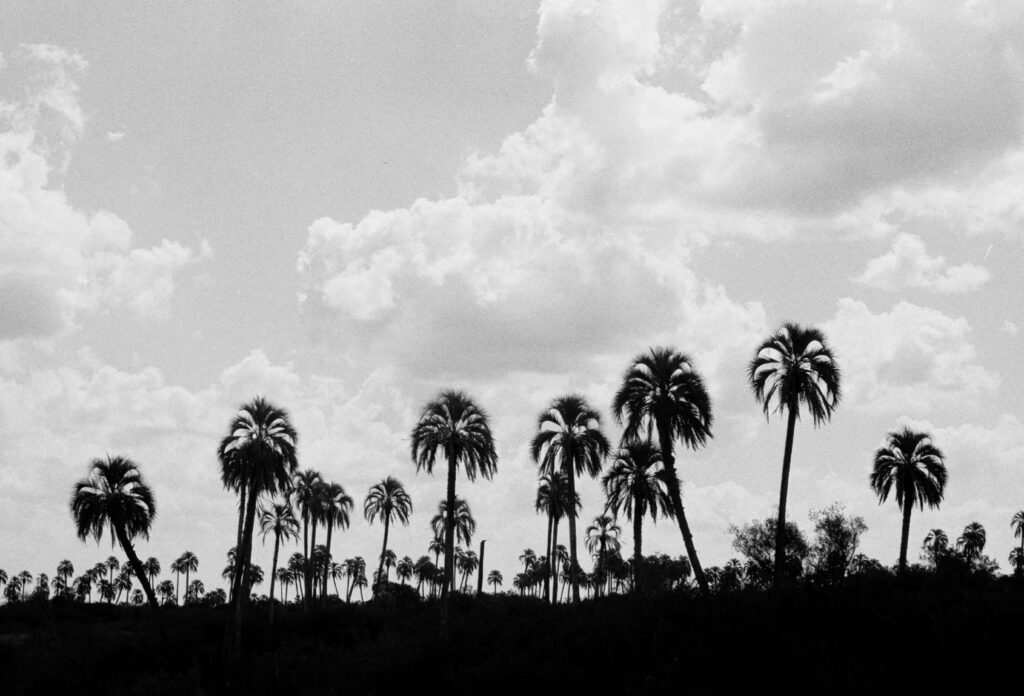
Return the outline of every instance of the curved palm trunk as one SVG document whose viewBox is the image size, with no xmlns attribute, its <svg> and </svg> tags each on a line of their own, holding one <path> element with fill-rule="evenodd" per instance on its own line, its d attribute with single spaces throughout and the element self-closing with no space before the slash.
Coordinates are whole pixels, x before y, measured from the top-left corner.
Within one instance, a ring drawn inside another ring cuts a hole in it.
<svg viewBox="0 0 1024 696">
<path fill-rule="evenodd" d="M 660 421 L 656 422 L 664 469 L 668 473 L 666 483 L 676 519 L 681 532 L 694 575 L 702 593 L 707 595 L 709 591 L 707 580 L 702 567 L 699 561 L 682 502 L 678 479 L 675 468 L 674 453 L 672 449 L 672 441 L 667 424 Z"/>
<path fill-rule="evenodd" d="M 327 583 L 329 573 L 327 572 L 331 566 L 331 551 L 333 524 L 327 523 L 327 538 L 325 564 L 325 571 L 322 580 L 321 603 L 322 608 L 326 607 L 327 596 L 328 592 Z M 337 586 L 335 580 L 336 593 L 337 595 Z"/>
<path fill-rule="evenodd" d="M 257 493 L 250 489 L 248 496 L 245 522 L 242 549 L 236 556 L 236 573 L 239 577 L 238 593 L 236 599 L 236 608 L 234 634 L 234 644 L 236 653 L 241 647 L 242 622 L 250 591 L 250 563 L 253 529 L 255 516 Z"/>
<path fill-rule="evenodd" d="M 115 533 L 133 571 L 140 582 L 147 597 L 148 603 L 153 611 L 157 610 L 157 601 L 151 585 L 147 580 L 145 571 L 132 546 L 122 525 L 116 523 L 115 528 Z"/>
<path fill-rule="evenodd" d="M 386 514 L 384 516 L 384 535 L 382 549 L 380 556 L 379 568 L 377 572 L 378 584 L 385 583 L 386 579 L 381 575 L 384 571 L 385 556 L 386 552 L 389 533 L 389 528 L 390 516 Z"/>
<path fill-rule="evenodd" d="M 546 602 L 550 602 L 551 596 L 551 578 L 554 567 L 554 548 L 552 544 L 553 516 L 549 508 L 546 542 L 546 554 L 548 569 L 547 577 L 545 578 L 544 599 Z"/>
<path fill-rule="evenodd" d="M 558 528 L 560 519 L 555 517 L 552 530 L 552 555 L 548 558 L 554 558 L 552 565 L 552 603 L 558 604 L 558 587 L 559 565 L 559 559 L 557 559 L 557 548 Z"/>
<path fill-rule="evenodd" d="M 796 403 L 789 403 L 788 408 L 788 417 L 780 495 L 775 544 L 774 583 L 776 588 L 780 588 L 785 580 L 785 548 L 786 508 L 788 493 L 788 485 L 795 426 L 798 408 Z"/>
<path fill-rule="evenodd" d="M 280 538 L 280 534 L 275 532 L 275 541 L 273 557 L 270 576 L 269 609 L 269 625 L 273 625 L 274 615 L 274 596 L 275 582 L 277 574 L 276 569 L 277 568 Z"/>
<path fill-rule="evenodd" d="M 633 585 L 635 593 L 639 594 L 643 593 L 642 552 L 642 516 L 641 503 L 638 497 L 634 502 L 634 515 L 633 513 L 634 535 Z"/>
</svg>

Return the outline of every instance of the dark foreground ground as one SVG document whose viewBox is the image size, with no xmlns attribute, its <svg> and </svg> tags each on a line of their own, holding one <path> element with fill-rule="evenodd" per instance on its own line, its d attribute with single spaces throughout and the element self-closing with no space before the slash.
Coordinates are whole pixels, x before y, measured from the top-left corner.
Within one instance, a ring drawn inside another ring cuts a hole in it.
<svg viewBox="0 0 1024 696">
<path fill-rule="evenodd" d="M 338 604 L 307 616 L 296 610 L 279 611 L 274 629 L 267 629 L 265 610 L 257 607 L 250 618 L 245 653 L 235 663 L 226 663 L 223 648 L 227 609 L 163 609 L 155 616 L 147 609 L 59 603 L 0 606 L 0 694 L 147 694 L 238 693 L 242 694 L 507 693 L 702 693 L 767 692 L 810 693 L 946 693 L 964 681 L 975 694 L 1001 683 L 1019 688 L 1024 668 L 1024 588 L 1010 580 L 965 587 L 891 581 L 830 590 L 797 589 L 780 597 L 750 592 L 702 598 L 679 595 L 646 598 L 612 597 L 575 606 L 549 607 L 537 600 L 513 597 L 456 598 L 452 607 L 450 640 L 444 645 L 438 639 L 439 607 L 433 603 Z"/>
</svg>

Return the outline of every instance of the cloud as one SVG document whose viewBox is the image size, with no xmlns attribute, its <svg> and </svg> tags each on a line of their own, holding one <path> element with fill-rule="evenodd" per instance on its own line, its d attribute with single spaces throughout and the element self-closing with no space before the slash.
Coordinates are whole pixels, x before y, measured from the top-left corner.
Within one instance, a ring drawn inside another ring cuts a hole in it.
<svg viewBox="0 0 1024 696">
<path fill-rule="evenodd" d="M 1020 329 L 1019 325 L 1014 322 L 1005 319 L 1001 327 L 1001 331 L 1011 336 L 1015 336 L 1019 333 Z"/>
<path fill-rule="evenodd" d="M 929 256 L 922 238 L 909 234 L 900 234 L 894 241 L 892 249 L 887 254 L 869 261 L 865 270 L 855 281 L 869 286 L 889 291 L 894 291 L 906 288 L 928 290 L 944 293 L 962 293 L 977 289 L 989 280 L 990 274 L 985 268 L 972 264 L 950 266 L 942 256 Z"/>
<path fill-rule="evenodd" d="M 19 52 L 19 68 L 28 72 L 31 87 L 24 100 L 0 102 L 0 287 L 5 300 L 0 307 L 0 339 L 49 338 L 73 326 L 79 314 L 103 308 L 128 307 L 144 315 L 165 315 L 179 272 L 208 255 L 208 245 L 195 250 L 166 239 L 153 248 L 134 247 L 132 229 L 116 214 L 102 210 L 89 214 L 74 207 L 57 182 L 86 124 L 74 76 L 86 69 L 87 63 L 78 55 L 54 46 L 32 45 Z"/>
<path fill-rule="evenodd" d="M 864 303 L 848 298 L 839 300 L 836 313 L 823 327 L 835 350 L 844 374 L 844 389 L 847 401 L 870 411 L 906 411 L 917 417 L 925 417 L 934 409 L 951 409 L 956 411 L 980 405 L 981 401 L 995 393 L 999 385 L 999 376 L 980 364 L 967 321 L 962 318 L 952 318 L 939 311 L 900 301 L 888 312 L 872 313 Z"/>
<path fill-rule="evenodd" d="M 126 133 L 118 131 L 108 131 L 106 134 L 106 138 L 108 142 L 115 143 L 120 141 L 125 137 Z"/>
</svg>

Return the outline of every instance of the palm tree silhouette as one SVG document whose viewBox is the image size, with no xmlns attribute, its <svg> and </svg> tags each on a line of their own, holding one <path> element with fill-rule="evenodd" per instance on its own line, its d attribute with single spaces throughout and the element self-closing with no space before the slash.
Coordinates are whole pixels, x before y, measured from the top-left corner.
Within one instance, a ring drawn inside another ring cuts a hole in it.
<svg viewBox="0 0 1024 696">
<path fill-rule="evenodd" d="M 671 348 L 656 347 L 635 357 L 623 375 L 622 384 L 614 398 L 612 408 L 616 422 L 625 425 L 623 440 L 650 439 L 656 431 L 662 456 L 665 479 L 674 515 L 679 526 L 695 577 L 703 593 L 708 594 L 708 584 L 701 567 L 682 503 L 680 487 L 675 466 L 674 443 L 677 438 L 686 446 L 692 448 L 703 446 L 710 437 L 713 420 L 711 402 L 702 378 L 696 371 L 689 357 Z"/>
<path fill-rule="evenodd" d="M 280 543 L 282 539 L 289 540 L 298 540 L 298 523 L 291 505 L 286 503 L 274 503 L 269 507 L 261 507 L 259 514 L 261 535 L 265 543 L 267 536 L 272 534 L 274 538 L 274 550 L 271 568 L 277 568 Z M 274 608 L 274 597 L 275 581 L 278 575 L 275 571 L 271 576 L 269 598 L 268 623 L 273 626 Z"/>
<path fill-rule="evenodd" d="M 460 464 L 468 480 L 474 481 L 478 472 L 486 479 L 491 479 L 497 468 L 497 456 L 487 414 L 465 393 L 458 391 L 444 391 L 425 406 L 411 435 L 411 456 L 418 471 L 423 469 L 432 474 L 438 451 L 442 453 L 447 463 L 447 503 L 444 535 L 445 557 L 444 577 L 441 590 L 443 602 L 442 623 L 446 622 L 448 593 L 454 577 L 454 550 L 456 500 L 456 472 Z"/>
<path fill-rule="evenodd" d="M 978 559 L 983 551 L 986 543 L 986 531 L 980 523 L 976 522 L 972 522 L 966 526 L 962 534 L 957 541 L 957 547 L 971 563 Z"/>
<path fill-rule="evenodd" d="M 182 565 L 182 560 L 180 557 L 171 563 L 170 569 L 175 575 L 175 604 L 180 604 L 180 595 L 179 590 L 180 574 L 184 572 L 184 569 Z"/>
<path fill-rule="evenodd" d="M 947 476 L 943 453 L 933 445 L 929 435 L 904 428 L 899 431 L 889 433 L 886 444 L 875 453 L 873 470 L 870 476 L 871 486 L 878 496 L 880 504 L 885 501 L 894 487 L 896 501 L 903 513 L 899 566 L 900 573 L 906 572 L 911 511 L 915 503 L 922 510 L 925 504 L 932 508 L 937 508 L 943 499 Z"/>
<path fill-rule="evenodd" d="M 1020 537 L 1021 541 L 1016 561 L 1014 565 L 1016 571 L 1018 575 L 1024 575 L 1024 509 L 1015 513 L 1011 521 L 1011 528 L 1014 533 L 1014 538 Z"/>
<path fill-rule="evenodd" d="M 608 551 L 618 552 L 620 547 L 619 537 L 621 533 L 621 529 L 613 518 L 605 513 L 594 518 L 593 522 L 586 530 L 587 540 L 586 544 L 589 553 L 598 559 L 597 566 L 602 573 L 606 573 L 606 555 Z M 600 595 L 599 588 L 595 588 L 596 592 Z"/>
<path fill-rule="evenodd" d="M 175 587 L 173 582 L 169 580 L 164 580 L 157 586 L 156 590 L 161 596 L 164 605 L 168 604 L 173 600 L 175 592 Z"/>
<path fill-rule="evenodd" d="M 492 593 L 497 594 L 497 588 L 503 585 L 503 577 L 501 572 L 495 569 L 489 572 L 487 579 L 487 583 L 492 586 Z"/>
<path fill-rule="evenodd" d="M 467 550 L 461 557 L 459 563 L 459 569 L 463 576 L 461 586 L 461 590 L 464 594 L 467 590 L 467 585 L 470 575 L 476 571 L 479 566 L 479 560 L 476 553 L 471 550 Z"/>
<path fill-rule="evenodd" d="M 137 465 L 126 457 L 109 457 L 105 460 L 95 459 L 90 463 L 87 477 L 80 480 L 75 484 L 70 503 L 71 513 L 76 525 L 78 537 L 84 541 L 90 535 L 99 543 L 105 528 L 109 528 L 112 536 L 117 539 L 150 602 L 151 607 L 156 608 L 156 599 L 146 577 L 145 571 L 135 552 L 131 542 L 135 538 L 140 536 L 147 540 L 156 511 L 153 493 L 143 480 Z"/>
<path fill-rule="evenodd" d="M 460 497 L 456 497 L 453 517 L 454 531 L 454 536 L 457 541 L 468 546 L 476 530 L 476 522 L 472 515 L 468 502 Z M 440 500 L 438 507 L 438 512 L 431 520 L 431 526 L 436 542 L 443 537 L 449 517 L 447 500 Z M 430 549 L 436 552 L 437 546 L 432 542 Z"/>
<path fill-rule="evenodd" d="M 648 440 L 624 442 L 617 453 L 610 469 L 601 480 L 606 498 L 606 509 L 616 515 L 624 513 L 626 519 L 633 521 L 633 583 L 636 591 L 642 591 L 642 524 L 644 515 L 649 512 L 655 524 L 659 515 L 670 516 L 672 505 L 664 481 L 664 474 L 660 467 L 662 459 L 660 450 Z"/>
<path fill-rule="evenodd" d="M 187 600 L 188 588 L 190 585 L 190 576 L 191 572 L 197 572 L 198 568 L 198 557 L 192 552 L 186 550 L 179 559 L 178 558 L 182 571 L 186 576 L 186 602 Z"/>
<path fill-rule="evenodd" d="M 303 604 L 308 609 L 312 587 L 312 573 L 313 569 L 310 560 L 315 544 L 316 527 L 324 501 L 323 488 L 324 484 L 319 473 L 310 469 L 296 472 L 292 480 L 289 492 L 289 499 L 298 509 L 303 525 L 303 555 L 305 562 L 303 572 L 304 595 Z M 310 543 L 310 528 L 312 524 L 312 543 Z"/>
<path fill-rule="evenodd" d="M 558 528 L 561 519 L 568 515 L 570 504 L 568 481 L 567 476 L 559 471 L 541 474 L 535 507 L 538 512 L 542 511 L 548 513 L 548 534 L 546 552 L 548 568 L 545 578 L 545 599 L 557 602 L 558 592 L 558 568 L 555 562 L 556 549 L 558 548 Z M 579 494 L 576 493 L 574 509 L 578 512 L 582 507 Z"/>
<path fill-rule="evenodd" d="M 104 564 L 108 572 L 108 581 L 113 582 L 114 577 L 114 573 L 119 570 L 120 564 L 117 558 L 113 556 L 109 556 L 106 560 Z"/>
<path fill-rule="evenodd" d="M 759 345 L 748 369 L 748 378 L 756 399 L 762 406 L 767 418 L 773 409 L 778 413 L 787 412 L 788 416 L 776 530 L 774 580 L 777 588 L 784 580 L 784 541 L 787 497 L 795 424 L 799 416 L 801 404 L 810 412 L 815 427 L 829 420 L 840 399 L 840 370 L 822 332 L 792 323 L 788 323 Z"/>
<path fill-rule="evenodd" d="M 25 597 L 25 593 L 28 587 L 33 581 L 33 574 L 26 570 L 22 570 L 17 577 L 21 593 L 20 599 L 23 601 Z"/>
<path fill-rule="evenodd" d="M 938 567 L 942 554 L 948 549 L 948 536 L 942 529 L 936 528 L 929 531 L 924 540 L 922 547 L 932 562 L 934 566 Z"/>
<path fill-rule="evenodd" d="M 60 562 L 57 567 L 57 576 L 66 584 L 69 579 L 74 575 L 74 567 L 71 561 L 65 559 Z M 0 581 L 0 585 L 4 584 Z"/>
<path fill-rule="evenodd" d="M 580 395 L 567 395 L 555 399 L 538 417 L 537 432 L 531 443 L 531 455 L 538 464 L 542 474 L 560 472 L 567 476 L 570 501 L 576 498 L 575 477 L 585 473 L 592 478 L 600 473 L 604 459 L 609 452 L 609 443 L 600 429 L 600 415 Z M 576 523 L 576 511 L 572 506 L 568 509 L 570 562 L 574 566 L 578 565 Z M 573 583 L 572 601 L 580 602 L 578 583 Z"/>
<path fill-rule="evenodd" d="M 396 575 L 404 586 L 412 578 L 414 570 L 414 562 L 409 556 L 405 556 L 396 564 Z"/>
<path fill-rule="evenodd" d="M 242 620 L 249 597 L 251 552 L 257 500 L 260 495 L 273 495 L 287 490 L 297 466 L 296 451 L 297 435 L 290 422 L 287 412 L 259 396 L 243 405 L 229 427 L 229 433 L 221 442 L 218 453 L 222 469 L 222 481 L 229 486 L 245 492 L 245 517 L 241 542 L 237 552 L 238 561 L 233 584 L 236 589 L 234 644 L 236 650 L 240 649 Z"/>
<path fill-rule="evenodd" d="M 158 560 L 154 557 L 149 557 L 143 566 L 151 585 L 154 585 L 156 576 L 160 574 L 161 570 L 161 566 Z"/>
<path fill-rule="evenodd" d="M 524 549 L 523 553 L 519 557 L 519 561 L 524 564 L 524 572 L 529 572 L 531 568 L 533 568 L 537 561 L 537 556 L 533 549 Z"/>
<path fill-rule="evenodd" d="M 349 528 L 351 511 L 354 505 L 354 501 L 340 484 L 332 482 L 326 485 L 323 498 L 324 507 L 323 514 L 323 521 L 327 530 L 326 563 L 328 570 L 332 564 L 332 557 L 331 553 L 333 529 L 338 528 L 343 530 Z M 321 598 L 321 606 L 326 607 L 328 573 L 324 572 L 323 577 L 323 582 Z"/>
<path fill-rule="evenodd" d="M 384 526 L 384 534 L 382 548 L 379 558 L 378 577 L 384 579 L 385 557 L 391 521 L 395 519 L 407 526 L 413 507 L 411 499 L 400 481 L 393 477 L 389 476 L 382 481 L 371 487 L 364 503 L 364 517 L 371 524 L 378 519 L 382 521 Z"/>
</svg>

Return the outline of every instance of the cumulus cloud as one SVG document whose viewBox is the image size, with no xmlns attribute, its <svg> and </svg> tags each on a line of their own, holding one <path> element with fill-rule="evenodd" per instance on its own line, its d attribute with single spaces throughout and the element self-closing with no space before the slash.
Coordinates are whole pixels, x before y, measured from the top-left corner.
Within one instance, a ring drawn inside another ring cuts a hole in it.
<svg viewBox="0 0 1024 696">
<path fill-rule="evenodd" d="M 126 222 L 115 214 L 102 210 L 89 214 L 74 207 L 54 179 L 60 175 L 86 125 L 75 79 L 88 65 L 79 55 L 54 46 L 35 45 L 22 48 L 19 65 L 29 76 L 28 97 L 13 101 L 0 101 L 0 290 L 5 300 L 0 307 L 0 339 L 49 338 L 72 326 L 80 312 L 126 306 L 148 315 L 165 313 L 179 271 L 209 254 L 206 246 L 197 251 L 170 240 L 150 249 L 132 246 L 133 234 Z"/>
<path fill-rule="evenodd" d="M 865 270 L 856 280 L 860 283 L 881 289 L 891 291 L 907 288 L 929 290 L 944 293 L 961 293 L 976 289 L 989 280 L 989 272 L 984 268 L 970 263 L 954 266 L 948 265 L 944 257 L 928 255 L 924 241 L 912 234 L 900 234 L 896 238 L 890 251 L 882 256 L 869 261 Z"/>
</svg>

